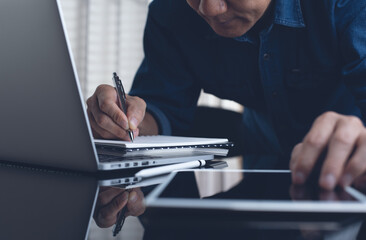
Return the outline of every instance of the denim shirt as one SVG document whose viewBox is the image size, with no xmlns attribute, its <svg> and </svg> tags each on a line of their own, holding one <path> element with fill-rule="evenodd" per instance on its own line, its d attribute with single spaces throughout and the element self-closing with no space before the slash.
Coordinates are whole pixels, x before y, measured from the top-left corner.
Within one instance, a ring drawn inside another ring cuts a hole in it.
<svg viewBox="0 0 366 240">
<path fill-rule="evenodd" d="M 193 119 L 199 95 L 201 90 L 215 95 L 220 98 L 233 100 L 245 106 L 243 117 L 243 123 L 266 143 L 281 151 L 289 150 L 305 136 L 316 117 L 327 111 L 334 111 L 342 114 L 359 116 L 365 123 L 366 109 L 366 1 L 354 0 L 273 0 L 273 13 L 269 23 L 266 27 L 255 33 L 250 31 L 244 36 L 234 39 L 217 36 L 205 21 L 189 7 L 185 0 L 155 0 L 150 6 L 145 30 L 144 43 L 145 57 L 136 75 L 130 94 L 142 97 L 147 103 L 148 109 L 158 121 L 161 133 L 179 135 L 188 129 Z"/>
</svg>

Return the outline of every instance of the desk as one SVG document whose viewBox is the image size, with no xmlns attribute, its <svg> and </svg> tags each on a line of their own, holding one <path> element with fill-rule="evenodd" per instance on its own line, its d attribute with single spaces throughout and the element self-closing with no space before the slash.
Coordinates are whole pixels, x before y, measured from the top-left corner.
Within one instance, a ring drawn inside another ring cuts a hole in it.
<svg viewBox="0 0 366 240">
<path fill-rule="evenodd" d="M 89 224 L 93 214 L 95 201 L 99 190 L 97 176 L 87 175 L 81 173 L 54 171 L 29 167 L 0 164 L 0 182 L 2 193 L 0 200 L 0 239 L 85 239 L 88 233 Z M 361 239 L 366 239 L 364 233 L 366 228 L 363 224 L 364 217 L 353 219 L 350 215 L 350 221 L 335 230 L 324 229 L 321 219 L 327 217 L 323 215 L 316 216 L 310 227 L 305 225 L 298 227 L 290 222 L 281 225 L 281 217 L 269 216 L 265 220 L 248 215 L 246 225 L 243 216 L 234 216 L 229 218 L 215 211 L 209 214 L 202 215 L 202 219 L 211 220 L 206 224 L 200 224 L 200 219 L 194 219 L 187 217 L 187 212 L 180 214 L 176 212 L 168 218 L 151 218 L 148 210 L 140 216 L 145 228 L 144 239 L 256 239 L 356 239 L 357 235 Z M 255 155 L 250 155 L 239 161 L 234 159 L 228 160 L 229 166 L 233 168 L 249 167 L 260 168 L 263 159 Z M 113 239 L 110 231 L 104 231 L 105 239 Z M 276 165 L 276 158 L 267 157 L 266 161 Z"/>
<path fill-rule="evenodd" d="M 0 204 L 0 239 L 25 239 L 63 239 L 84 239 L 85 235 L 87 231 L 98 187 L 96 179 L 76 173 L 60 172 L 41 169 L 0 164 L 0 187 L 1 191 Z"/>
</svg>

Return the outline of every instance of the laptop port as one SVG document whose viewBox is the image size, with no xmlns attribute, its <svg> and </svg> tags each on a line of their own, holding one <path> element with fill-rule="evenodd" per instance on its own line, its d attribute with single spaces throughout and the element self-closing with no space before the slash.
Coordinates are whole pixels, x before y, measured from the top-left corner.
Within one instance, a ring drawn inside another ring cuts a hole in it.
<svg viewBox="0 0 366 240">
<path fill-rule="evenodd" d="M 111 183 L 113 185 L 122 183 L 121 182 L 121 180 L 112 180 Z"/>
<path fill-rule="evenodd" d="M 134 162 L 133 165 L 134 166 L 138 166 L 138 162 Z"/>
<path fill-rule="evenodd" d="M 113 168 L 121 168 L 121 164 L 111 164 L 110 167 Z"/>
<path fill-rule="evenodd" d="M 125 163 L 125 167 L 130 167 L 130 163 Z"/>
<path fill-rule="evenodd" d="M 125 183 L 129 183 L 130 181 L 131 180 L 127 178 L 126 180 L 125 178 Z"/>
<path fill-rule="evenodd" d="M 148 161 L 145 161 L 141 163 L 142 166 L 146 166 L 150 164 L 149 163 Z"/>
</svg>

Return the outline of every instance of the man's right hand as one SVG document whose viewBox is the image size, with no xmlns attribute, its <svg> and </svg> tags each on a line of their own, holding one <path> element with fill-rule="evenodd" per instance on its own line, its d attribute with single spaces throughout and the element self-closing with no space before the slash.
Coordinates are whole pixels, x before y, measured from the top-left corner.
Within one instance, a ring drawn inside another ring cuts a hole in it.
<svg viewBox="0 0 366 240">
<path fill-rule="evenodd" d="M 97 200 L 93 217 L 97 225 L 102 228 L 106 228 L 111 226 L 116 223 L 117 217 L 122 208 L 127 205 L 127 211 L 125 216 L 139 216 L 143 214 L 146 208 L 144 202 L 144 195 L 140 188 L 135 188 L 129 191 L 121 188 L 115 187 L 100 187 L 100 189 Z"/>
<path fill-rule="evenodd" d="M 87 101 L 88 110 L 87 111 L 94 137 L 96 138 L 113 139 L 119 139 L 129 141 L 130 139 L 126 130 L 131 129 L 136 137 L 139 135 L 139 129 L 138 127 L 144 118 L 146 109 L 146 104 L 144 100 L 138 97 L 126 95 L 127 111 L 127 117 L 123 112 L 120 107 L 116 91 L 112 86 L 106 85 L 99 85 L 95 92 Z"/>
</svg>

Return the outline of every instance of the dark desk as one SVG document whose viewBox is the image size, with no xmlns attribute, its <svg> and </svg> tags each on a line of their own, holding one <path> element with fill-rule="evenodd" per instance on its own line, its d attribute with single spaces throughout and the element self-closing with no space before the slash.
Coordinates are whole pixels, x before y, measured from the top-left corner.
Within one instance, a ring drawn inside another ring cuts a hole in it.
<svg viewBox="0 0 366 240">
<path fill-rule="evenodd" d="M 26 167 L 13 166 L 0 164 L 0 186 L 1 191 L 0 204 L 0 239 L 58 239 L 62 240 L 69 239 L 84 239 L 87 232 L 96 194 L 98 187 L 97 182 L 95 178 L 89 177 L 74 173 L 58 172 Z"/>
<path fill-rule="evenodd" d="M 98 181 L 97 176 L 85 175 L 81 173 L 54 171 L 29 167 L 13 166 L 0 164 L 0 173 L 2 196 L 0 202 L 0 239 L 83 239 L 87 237 L 88 229 L 98 191 Z M 145 229 L 144 239 L 291 239 L 357 239 L 366 239 L 364 234 L 363 217 L 357 218 L 350 216 L 342 220 L 342 224 L 330 230 L 329 226 L 322 224 L 322 218 L 329 220 L 325 215 L 318 215 L 313 222 L 309 220 L 307 225 L 295 225 L 291 219 L 286 222 L 282 217 L 273 215 L 262 218 L 253 215 L 237 216 L 233 213 L 230 217 L 217 211 L 203 213 L 199 218 L 190 219 L 189 210 L 183 213 L 175 212 L 165 212 L 159 219 L 159 213 L 151 214 L 148 209 L 140 217 Z M 274 167 L 278 166 L 276 158 L 261 158 L 255 155 L 250 155 L 243 161 L 235 159 L 228 161 L 230 168 L 263 168 L 263 159 L 268 163 L 272 163 Z M 141 190 L 148 192 L 149 186 Z M 197 210 L 192 216 L 197 216 Z M 110 231 L 106 234 L 112 235 Z"/>
</svg>

